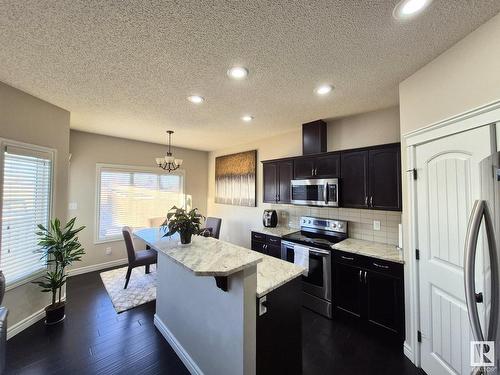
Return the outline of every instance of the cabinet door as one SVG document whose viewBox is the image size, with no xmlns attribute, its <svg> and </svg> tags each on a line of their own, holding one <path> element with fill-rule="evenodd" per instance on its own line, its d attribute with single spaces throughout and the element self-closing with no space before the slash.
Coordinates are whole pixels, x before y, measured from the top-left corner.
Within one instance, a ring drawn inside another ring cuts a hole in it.
<svg viewBox="0 0 500 375">
<path fill-rule="evenodd" d="M 361 288 L 362 278 L 362 271 L 360 268 L 341 263 L 335 263 L 335 282 L 333 287 L 334 293 L 334 304 L 337 309 L 358 317 L 361 317 L 361 300 L 362 292 Z"/>
<path fill-rule="evenodd" d="M 259 253 L 267 254 L 267 245 L 264 243 L 259 242 L 251 240 L 251 249 L 254 251 L 261 252 Z"/>
<path fill-rule="evenodd" d="M 299 179 L 312 178 L 316 177 L 313 175 L 315 164 L 315 158 L 311 157 L 307 158 L 298 158 L 294 160 L 294 172 L 293 174 L 295 179 Z"/>
<path fill-rule="evenodd" d="M 330 155 L 322 156 L 316 158 L 315 163 L 315 178 L 334 178 L 339 177 L 340 173 L 340 154 L 334 154 Z"/>
<path fill-rule="evenodd" d="M 368 203 L 368 151 L 354 151 L 350 152 L 341 153 L 341 162 L 340 203 L 341 207 L 362 208 L 366 208 Z"/>
<path fill-rule="evenodd" d="M 371 271 L 367 271 L 365 288 L 366 294 L 366 317 L 369 323 L 403 337 L 404 333 L 404 322 L 403 283 L 401 279 L 396 278 L 376 272 Z"/>
<path fill-rule="evenodd" d="M 401 173 L 400 150 L 398 146 L 371 150 L 369 152 L 369 204 L 371 208 L 387 210 L 401 210 Z"/>
<path fill-rule="evenodd" d="M 290 203 L 291 196 L 290 191 L 290 185 L 293 178 L 293 164 L 291 161 L 289 161 L 278 163 L 278 203 Z"/>
<path fill-rule="evenodd" d="M 263 194 L 263 203 L 275 203 L 277 199 L 277 163 L 264 163 L 263 166 L 263 187 L 264 185 Z"/>
<path fill-rule="evenodd" d="M 273 245 L 269 245 L 268 243 L 267 248 L 267 255 L 269 255 L 279 259 L 281 258 L 281 247 L 279 246 Z"/>
</svg>

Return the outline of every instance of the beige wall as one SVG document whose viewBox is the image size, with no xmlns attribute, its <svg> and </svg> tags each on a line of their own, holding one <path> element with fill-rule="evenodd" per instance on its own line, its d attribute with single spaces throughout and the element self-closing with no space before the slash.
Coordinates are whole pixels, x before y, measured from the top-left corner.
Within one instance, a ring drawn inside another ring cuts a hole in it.
<svg viewBox="0 0 500 375">
<path fill-rule="evenodd" d="M 400 107 L 401 133 L 405 134 L 413 130 L 424 127 L 441 120 L 499 99 L 500 95 L 500 14 L 499 14 L 467 36 L 400 84 Z"/>
<path fill-rule="evenodd" d="M 403 135 L 415 130 L 428 126 L 436 122 L 453 116 L 500 99 L 500 15 L 497 15 L 431 62 L 401 83 L 399 92 L 400 100 L 400 120 L 402 143 L 402 171 L 407 170 L 407 154 Z M 410 231 L 408 214 L 409 200 L 408 193 L 407 176 L 403 175 L 403 230 L 405 258 L 410 257 L 409 238 Z M 405 308 L 408 317 L 411 310 L 409 297 L 410 281 L 408 277 L 408 267 L 405 271 Z M 415 329 L 410 329 L 410 320 L 407 318 L 407 341 L 411 342 L 412 334 Z"/>
<path fill-rule="evenodd" d="M 72 130 L 70 138 L 70 150 L 71 154 L 69 202 L 77 204 L 77 210 L 69 210 L 69 217 L 78 216 L 78 223 L 87 227 L 80 237 L 81 241 L 86 253 L 81 262 L 75 264 L 73 268 L 85 267 L 126 258 L 126 254 L 123 241 L 108 242 L 101 244 L 94 244 L 95 219 L 96 211 L 95 203 L 96 195 L 96 163 L 118 164 L 132 166 L 155 167 L 154 161 L 156 157 L 164 155 L 167 146 L 87 133 Z M 193 207 L 198 207 L 204 215 L 207 211 L 207 178 L 208 152 L 198 151 L 180 148 L 173 148 L 173 155 L 184 160 L 182 167 L 185 171 L 185 193 L 193 196 Z M 111 247 L 112 255 L 105 255 L 105 247 Z"/>
<path fill-rule="evenodd" d="M 208 191 L 208 215 L 222 218 L 221 239 L 244 246 L 250 247 L 250 232 L 252 228 L 260 228 L 263 208 L 279 208 L 283 210 L 291 211 L 291 206 L 274 206 L 262 203 L 262 165 L 259 161 L 277 158 L 302 155 L 301 131 L 299 125 L 297 131 L 261 140 L 261 141 L 210 152 L 209 156 Z M 335 120 L 328 122 L 328 150 L 331 151 L 399 141 L 399 120 L 397 107 L 391 108 Z M 257 207 L 244 207 L 218 204 L 214 204 L 215 188 L 215 157 L 253 149 L 257 149 L 258 166 L 257 175 Z"/>
<path fill-rule="evenodd" d="M 337 119 L 328 122 L 327 145 L 329 151 L 361 147 L 387 143 L 398 142 L 400 138 L 399 119 L 399 107 L 395 106 L 389 108 L 360 114 Z"/>
<path fill-rule="evenodd" d="M 55 215 L 63 220 L 66 220 L 67 209 L 67 197 L 69 134 L 70 113 L 67 111 L 0 82 L 0 137 L 32 144 L 53 148 L 57 150 L 55 165 L 54 204 Z M 3 304 L 10 310 L 8 319 L 9 327 L 40 310 L 50 303 L 50 296 L 46 293 L 41 293 L 38 287 L 29 283 L 10 290 L 6 293 Z"/>
</svg>

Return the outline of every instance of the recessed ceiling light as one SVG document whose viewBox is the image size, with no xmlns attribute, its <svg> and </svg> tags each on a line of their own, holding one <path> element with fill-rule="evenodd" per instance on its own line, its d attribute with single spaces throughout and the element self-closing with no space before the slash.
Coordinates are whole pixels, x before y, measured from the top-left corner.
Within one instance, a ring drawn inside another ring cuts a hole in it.
<svg viewBox="0 0 500 375">
<path fill-rule="evenodd" d="M 254 117 L 250 115 L 246 115 L 241 118 L 241 119 L 246 122 L 249 122 L 253 120 L 254 118 Z"/>
<path fill-rule="evenodd" d="M 406 19 L 412 17 L 416 15 L 425 9 L 433 0 L 401 0 L 395 7 L 393 12 L 393 16 L 397 19 Z"/>
<path fill-rule="evenodd" d="M 318 86 L 315 90 L 315 93 L 319 95 L 325 95 L 329 93 L 333 90 L 333 86 L 328 84 Z"/>
<path fill-rule="evenodd" d="M 233 79 L 240 80 L 246 78 L 248 74 L 248 69 L 247 69 L 243 67 L 236 66 L 231 68 L 227 71 L 227 75 L 231 78 Z"/>
<path fill-rule="evenodd" d="M 199 104 L 203 102 L 204 100 L 205 99 L 201 96 L 196 95 L 192 95 L 187 98 L 187 99 L 191 102 L 195 104 Z"/>
</svg>

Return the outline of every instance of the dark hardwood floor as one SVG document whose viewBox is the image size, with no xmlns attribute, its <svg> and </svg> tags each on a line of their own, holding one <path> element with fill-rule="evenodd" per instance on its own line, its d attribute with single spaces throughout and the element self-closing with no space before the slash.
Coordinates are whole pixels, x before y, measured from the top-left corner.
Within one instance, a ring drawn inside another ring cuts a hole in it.
<svg viewBox="0 0 500 375">
<path fill-rule="evenodd" d="M 114 309 L 97 272 L 71 277 L 67 287 L 68 304 L 64 323 L 48 328 L 40 321 L 7 342 L 7 374 L 170 374 L 188 374 L 187 370 L 169 345 L 153 325 L 154 301 L 118 315 Z M 303 375 L 332 374 L 418 374 L 417 369 L 401 354 L 401 349 L 382 343 L 360 327 L 341 320 L 330 321 L 304 308 L 303 313 Z"/>
</svg>

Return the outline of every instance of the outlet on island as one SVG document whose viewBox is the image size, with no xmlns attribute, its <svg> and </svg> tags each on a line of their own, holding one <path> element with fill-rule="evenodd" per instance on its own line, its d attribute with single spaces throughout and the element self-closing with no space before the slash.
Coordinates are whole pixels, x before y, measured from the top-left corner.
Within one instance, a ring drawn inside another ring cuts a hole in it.
<svg viewBox="0 0 500 375">
<path fill-rule="evenodd" d="M 105 250 L 106 255 L 110 255 L 112 254 L 112 250 L 111 247 L 106 247 Z"/>
<path fill-rule="evenodd" d="M 373 223 L 373 230 L 378 231 L 382 230 L 381 229 L 381 222 L 376 220 L 374 220 Z"/>
</svg>

